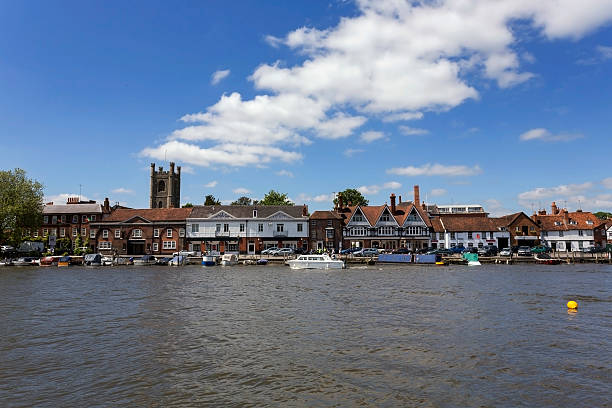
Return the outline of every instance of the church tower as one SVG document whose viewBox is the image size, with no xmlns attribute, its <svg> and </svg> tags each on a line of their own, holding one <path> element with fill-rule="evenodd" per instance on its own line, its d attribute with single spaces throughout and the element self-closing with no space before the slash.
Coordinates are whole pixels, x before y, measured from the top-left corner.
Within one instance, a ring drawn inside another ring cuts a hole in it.
<svg viewBox="0 0 612 408">
<path fill-rule="evenodd" d="M 156 172 L 155 163 L 151 163 L 150 180 L 150 208 L 180 208 L 180 186 L 181 166 L 177 166 L 177 171 L 175 174 L 175 163 L 170 161 L 170 170 L 165 172 L 161 166 Z"/>
</svg>

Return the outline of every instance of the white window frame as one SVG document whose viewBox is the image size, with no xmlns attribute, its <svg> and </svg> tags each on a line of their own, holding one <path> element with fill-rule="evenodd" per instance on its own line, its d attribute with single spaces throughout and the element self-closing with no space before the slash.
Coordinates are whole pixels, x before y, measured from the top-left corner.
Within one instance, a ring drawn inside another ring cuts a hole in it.
<svg viewBox="0 0 612 408">
<path fill-rule="evenodd" d="M 153 232 L 153 237 L 157 238 L 158 236 L 159 238 L 160 234 L 159 229 L 154 229 Z"/>
<path fill-rule="evenodd" d="M 82 227 L 81 230 L 81 236 L 84 237 L 86 236 L 87 232 L 86 228 Z"/>
<path fill-rule="evenodd" d="M 179 231 L 179 237 L 185 237 L 185 230 L 184 228 L 180 228 Z"/>
<path fill-rule="evenodd" d="M 83 215 L 81 219 L 81 222 L 84 223 L 87 221 L 87 216 L 85 215 Z"/>
<path fill-rule="evenodd" d="M 132 232 L 132 236 L 135 238 L 142 238 L 142 230 L 140 229 L 134 229 Z"/>
<path fill-rule="evenodd" d="M 163 241 L 163 249 L 176 249 L 176 241 Z"/>
<path fill-rule="evenodd" d="M 60 228 L 60 237 L 65 237 L 65 228 Z"/>
<path fill-rule="evenodd" d="M 72 223 L 78 223 L 78 215 L 73 215 L 72 219 Z"/>
<path fill-rule="evenodd" d="M 303 224 L 301 223 L 297 223 L 297 232 L 303 232 Z"/>
<path fill-rule="evenodd" d="M 264 230 L 264 225 L 263 223 L 259 223 L 258 226 L 258 232 L 263 232 Z"/>
<path fill-rule="evenodd" d="M 158 243 L 153 243 L 152 246 L 154 252 L 158 252 L 159 251 L 159 247 Z"/>
<path fill-rule="evenodd" d="M 240 223 L 240 232 L 245 232 L 245 225 L 244 223 Z"/>
<path fill-rule="evenodd" d="M 96 234 L 96 230 L 94 229 L 90 229 L 90 238 L 95 238 Z M 105 229 L 104 231 L 106 231 Z"/>
<path fill-rule="evenodd" d="M 48 216 L 44 216 L 43 218 L 43 222 L 44 224 L 48 224 Z"/>
<path fill-rule="evenodd" d="M 75 227 L 73 227 L 72 230 L 72 237 L 77 237 L 78 235 L 78 229 Z"/>
<path fill-rule="evenodd" d="M 120 229 L 116 229 L 114 233 L 114 237 L 117 238 L 121 238 L 121 231 Z"/>
<path fill-rule="evenodd" d="M 109 236 L 109 231 L 106 229 L 105 228 L 102 232 L 102 238 L 108 238 Z"/>
<path fill-rule="evenodd" d="M 173 232 L 173 230 L 169 228 L 168 228 L 166 233 L 166 237 L 168 238 L 172 238 Z"/>
<path fill-rule="evenodd" d="M 195 223 L 191 225 L 191 232 L 194 233 L 199 233 L 199 224 L 197 223 Z"/>
<path fill-rule="evenodd" d="M 99 250 L 105 250 L 113 248 L 110 241 L 100 241 L 98 247 Z"/>
</svg>

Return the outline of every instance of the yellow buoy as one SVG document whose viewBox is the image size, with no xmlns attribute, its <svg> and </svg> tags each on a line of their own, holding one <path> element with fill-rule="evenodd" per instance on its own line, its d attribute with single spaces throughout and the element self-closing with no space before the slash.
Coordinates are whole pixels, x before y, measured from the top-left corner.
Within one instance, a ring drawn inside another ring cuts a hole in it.
<svg viewBox="0 0 612 408">
<path fill-rule="evenodd" d="M 570 301 L 567 303 L 567 307 L 570 309 L 577 309 L 578 307 L 578 303 L 574 301 Z"/>
</svg>

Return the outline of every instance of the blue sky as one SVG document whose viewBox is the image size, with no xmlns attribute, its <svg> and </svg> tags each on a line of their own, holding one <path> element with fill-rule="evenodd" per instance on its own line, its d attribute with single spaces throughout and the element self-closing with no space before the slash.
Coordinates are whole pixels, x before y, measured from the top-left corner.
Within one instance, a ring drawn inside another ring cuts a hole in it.
<svg viewBox="0 0 612 408">
<path fill-rule="evenodd" d="M 183 166 L 182 202 L 202 203 L 207 193 L 229 202 L 242 195 L 260 199 L 270 188 L 286 193 L 299 204 L 306 203 L 312 209 L 330 209 L 332 193 L 358 187 L 373 204 L 383 204 L 392 192 L 411 199 L 413 184 L 421 185 L 421 197 L 438 204 L 479 203 L 494 214 L 548 207 L 553 200 L 572 209 L 612 210 L 611 114 L 612 74 L 612 4 L 607 0 L 576 1 L 476 0 L 466 3 L 453 0 L 413 5 L 398 0 L 298 1 L 285 2 L 105 2 L 4 2 L 0 4 L 0 138 L 3 148 L 2 169 L 21 168 L 44 183 L 47 199 L 58 201 L 77 193 L 96 201 L 107 197 L 133 207 L 148 207 L 148 172 L 151 161 L 168 168 L 165 158 Z"/>
</svg>

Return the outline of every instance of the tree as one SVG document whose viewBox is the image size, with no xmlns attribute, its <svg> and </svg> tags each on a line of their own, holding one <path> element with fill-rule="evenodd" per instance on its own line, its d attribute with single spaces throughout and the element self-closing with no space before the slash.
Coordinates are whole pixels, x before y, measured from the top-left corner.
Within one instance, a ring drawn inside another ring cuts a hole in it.
<svg viewBox="0 0 612 408">
<path fill-rule="evenodd" d="M 22 241 L 22 238 L 27 230 L 33 230 L 38 229 L 42 220 L 43 198 L 43 185 L 37 181 L 27 178 L 24 170 L 18 168 L 13 171 L 0 171 L 0 242 L 8 241 L 11 245 L 15 246 Z"/>
<path fill-rule="evenodd" d="M 206 195 L 204 205 L 219 205 L 221 204 L 219 200 L 217 199 L 212 195 Z"/>
<path fill-rule="evenodd" d="M 258 204 L 261 205 L 293 205 L 295 204 L 288 199 L 288 194 L 284 193 L 280 193 L 274 190 L 270 190 Z"/>
<path fill-rule="evenodd" d="M 230 204 L 233 205 L 242 205 L 247 206 L 255 204 L 257 202 L 253 202 L 253 200 L 248 197 L 244 196 L 242 196 L 235 201 Z"/>
<path fill-rule="evenodd" d="M 343 204 L 348 206 L 348 203 L 352 203 L 352 205 L 356 205 L 367 206 L 369 202 L 358 190 L 348 188 L 338 194 L 342 196 Z M 336 197 L 333 201 L 334 205 L 338 204 L 338 198 Z"/>
<path fill-rule="evenodd" d="M 192 208 L 193 206 L 193 204 L 189 202 L 187 204 L 186 202 L 183 206 L 183 208 Z"/>
<path fill-rule="evenodd" d="M 603 220 L 606 220 L 612 218 L 612 213 L 608 212 L 601 211 L 594 213 L 594 215 Z"/>
</svg>

